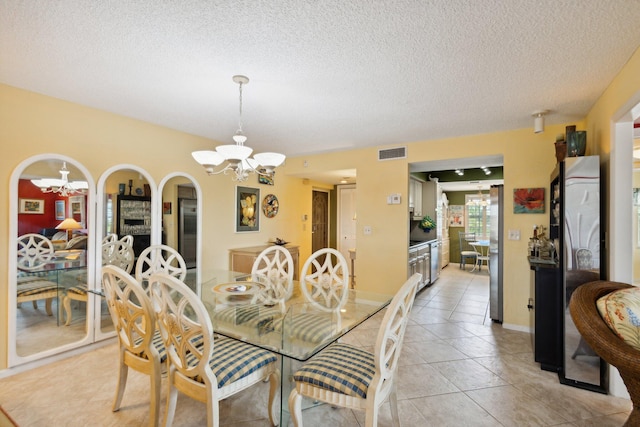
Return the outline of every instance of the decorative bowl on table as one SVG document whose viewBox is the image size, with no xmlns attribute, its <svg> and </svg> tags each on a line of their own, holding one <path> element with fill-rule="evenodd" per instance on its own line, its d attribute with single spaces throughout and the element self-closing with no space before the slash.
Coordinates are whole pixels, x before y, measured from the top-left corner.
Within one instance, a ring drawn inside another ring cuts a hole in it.
<svg viewBox="0 0 640 427">
<path fill-rule="evenodd" d="M 283 246 L 290 242 L 288 242 L 282 239 L 278 238 L 276 238 L 272 243 L 276 245 Z"/>
</svg>

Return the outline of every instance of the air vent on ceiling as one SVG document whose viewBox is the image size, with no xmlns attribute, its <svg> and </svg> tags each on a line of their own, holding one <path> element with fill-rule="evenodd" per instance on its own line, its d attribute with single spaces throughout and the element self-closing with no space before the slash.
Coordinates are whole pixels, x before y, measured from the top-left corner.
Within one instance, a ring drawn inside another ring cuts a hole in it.
<svg viewBox="0 0 640 427">
<path fill-rule="evenodd" d="M 398 148 L 382 149 L 378 150 L 378 161 L 385 160 L 389 160 L 393 159 L 406 158 L 406 147 L 396 147 Z"/>
</svg>

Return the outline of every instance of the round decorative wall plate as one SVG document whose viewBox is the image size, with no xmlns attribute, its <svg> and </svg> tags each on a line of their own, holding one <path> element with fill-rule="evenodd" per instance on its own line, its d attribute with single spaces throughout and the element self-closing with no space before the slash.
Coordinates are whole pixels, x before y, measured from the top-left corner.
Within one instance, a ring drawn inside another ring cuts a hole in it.
<svg viewBox="0 0 640 427">
<path fill-rule="evenodd" d="M 272 194 L 269 194 L 264 197 L 262 204 L 262 210 L 264 214 L 267 218 L 272 218 L 276 216 L 278 212 L 279 208 L 279 204 L 278 200 L 276 196 Z"/>
</svg>

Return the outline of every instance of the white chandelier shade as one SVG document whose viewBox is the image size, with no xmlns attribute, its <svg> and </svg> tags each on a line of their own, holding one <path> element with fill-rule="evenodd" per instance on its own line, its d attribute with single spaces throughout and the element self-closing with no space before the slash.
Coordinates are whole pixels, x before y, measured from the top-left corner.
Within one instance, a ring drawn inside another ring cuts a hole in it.
<svg viewBox="0 0 640 427">
<path fill-rule="evenodd" d="M 273 176 L 276 167 L 281 166 L 287 157 L 283 154 L 271 152 L 259 153 L 255 154 L 252 159 L 253 149 L 244 145 L 247 139 L 242 130 L 242 85 L 248 83 L 249 79 L 245 76 L 235 75 L 232 80 L 239 85 L 239 113 L 239 127 L 233 138 L 235 144 L 223 145 L 216 147 L 215 151 L 209 150 L 192 151 L 192 157 L 205 168 L 206 172 L 210 175 L 221 174 L 231 174 L 234 181 L 245 181 L 248 177 L 249 173 L 255 173 L 267 176 Z M 216 168 L 226 162 L 228 163 L 224 167 L 216 171 Z"/>
<path fill-rule="evenodd" d="M 68 176 L 70 172 L 67 168 L 66 162 L 63 162 L 63 166 L 60 171 L 61 177 L 60 179 L 54 178 L 50 178 L 32 179 L 31 182 L 35 185 L 40 188 L 43 193 L 57 193 L 61 196 L 65 197 L 76 194 L 85 194 L 88 189 L 88 181 L 76 181 L 68 182 Z"/>
</svg>

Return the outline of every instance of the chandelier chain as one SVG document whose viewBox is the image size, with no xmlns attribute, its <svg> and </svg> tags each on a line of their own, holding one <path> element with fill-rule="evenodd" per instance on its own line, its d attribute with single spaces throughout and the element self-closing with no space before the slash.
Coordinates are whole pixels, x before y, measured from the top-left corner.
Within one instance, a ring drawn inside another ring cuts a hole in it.
<svg viewBox="0 0 640 427">
<path fill-rule="evenodd" d="M 242 90 L 243 84 L 241 81 L 239 84 L 239 118 L 238 125 L 239 127 L 237 133 L 243 134 L 242 125 L 242 111 L 243 113 L 242 104 Z"/>
</svg>

